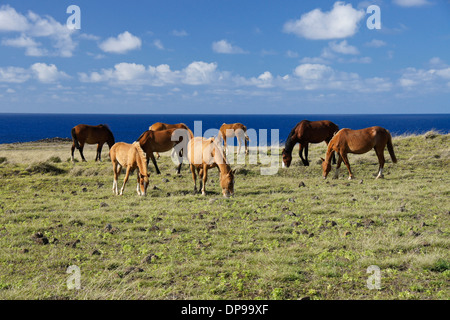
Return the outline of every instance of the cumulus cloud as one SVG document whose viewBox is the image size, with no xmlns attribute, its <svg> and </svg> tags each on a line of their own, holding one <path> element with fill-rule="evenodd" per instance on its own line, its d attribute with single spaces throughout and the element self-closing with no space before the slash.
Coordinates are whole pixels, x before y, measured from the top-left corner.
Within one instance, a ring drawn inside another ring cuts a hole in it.
<svg viewBox="0 0 450 320">
<path fill-rule="evenodd" d="M 10 67 L 0 68 L 0 82 L 15 83 L 22 83 L 31 79 L 34 78 L 43 83 L 53 83 L 70 77 L 64 72 L 58 70 L 54 64 L 49 65 L 44 63 L 36 63 L 32 65 L 27 69 L 19 67 Z"/>
<path fill-rule="evenodd" d="M 79 79 L 83 82 L 97 82 L 126 83 L 130 85 L 141 85 L 160 86 L 170 84 L 177 84 L 198 85 L 211 84 L 220 79 L 221 75 L 217 71 L 217 64 L 200 61 L 194 61 L 185 68 L 181 70 L 171 70 L 167 64 L 162 64 L 158 66 L 145 66 L 141 64 L 129 63 L 124 62 L 117 64 L 111 69 L 104 69 L 100 72 L 93 72 L 89 74 L 85 73 L 79 73 Z"/>
<path fill-rule="evenodd" d="M 359 53 L 358 49 L 354 46 L 349 45 L 346 40 L 344 40 L 338 43 L 335 41 L 331 42 L 329 45 L 331 49 L 335 52 L 343 54 L 348 54 L 355 55 L 359 54 Z"/>
<path fill-rule="evenodd" d="M 246 51 L 237 46 L 234 46 L 226 40 L 224 39 L 219 41 L 213 42 L 212 47 L 213 51 L 217 53 L 230 54 L 242 54 L 247 53 Z"/>
<path fill-rule="evenodd" d="M 338 39 L 353 36 L 357 31 L 359 27 L 359 23 L 366 13 L 362 10 L 354 9 L 351 4 L 344 4 L 343 2 L 337 1 L 330 12 L 323 12 L 319 9 L 315 9 L 302 15 L 300 19 L 296 20 L 290 20 L 284 24 L 283 31 L 287 33 L 292 33 L 300 37 L 316 40 L 325 39 Z"/>
<path fill-rule="evenodd" d="M 112 53 L 123 54 L 129 51 L 138 49 L 141 47 L 142 43 L 141 39 L 133 35 L 127 31 L 126 31 L 115 37 L 111 37 L 104 41 L 99 44 L 100 49 L 105 52 Z"/>
<path fill-rule="evenodd" d="M 53 64 L 48 65 L 44 63 L 34 63 L 30 68 L 31 70 L 39 81 L 45 83 L 51 83 L 69 77 L 67 74 L 61 71 L 58 71 L 57 67 Z"/>
<path fill-rule="evenodd" d="M 72 39 L 73 31 L 49 16 L 42 17 L 30 11 L 26 16 L 19 13 L 13 8 L 7 5 L 0 6 L 0 32 L 11 33 L 16 32 L 20 32 L 20 36 L 3 40 L 2 45 L 26 49 L 25 54 L 31 56 L 55 55 L 63 57 L 71 57 L 77 45 L 77 43 Z M 42 44 L 36 41 L 35 38 L 49 39 L 53 49 L 49 50 L 42 48 Z"/>
<path fill-rule="evenodd" d="M 365 43 L 365 46 L 370 47 L 377 48 L 382 47 L 387 45 L 387 43 L 381 40 L 375 39 L 374 39 L 369 42 Z"/>
</svg>

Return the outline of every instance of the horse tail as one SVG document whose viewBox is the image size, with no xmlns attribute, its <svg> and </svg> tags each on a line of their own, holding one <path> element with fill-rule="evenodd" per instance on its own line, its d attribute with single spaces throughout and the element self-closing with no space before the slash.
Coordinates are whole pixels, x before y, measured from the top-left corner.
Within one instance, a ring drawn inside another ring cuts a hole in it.
<svg viewBox="0 0 450 320">
<path fill-rule="evenodd" d="M 386 129 L 388 136 L 387 147 L 390 155 L 393 162 L 393 163 L 397 163 L 397 159 L 395 155 L 393 146 L 392 142 L 392 138 L 390 132 L 387 130 Z"/>
<path fill-rule="evenodd" d="M 71 133 L 74 144 L 76 149 L 80 149 L 80 144 L 79 146 L 78 140 L 76 134 L 75 128 L 76 127 L 72 128 Z"/>
</svg>

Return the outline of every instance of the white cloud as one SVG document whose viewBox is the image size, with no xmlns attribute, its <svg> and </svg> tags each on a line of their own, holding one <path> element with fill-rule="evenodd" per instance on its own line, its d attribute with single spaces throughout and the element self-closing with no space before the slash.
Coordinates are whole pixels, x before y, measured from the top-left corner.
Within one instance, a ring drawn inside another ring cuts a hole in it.
<svg viewBox="0 0 450 320">
<path fill-rule="evenodd" d="M 160 40 L 158 39 L 157 39 L 153 41 L 153 45 L 158 49 L 160 50 L 164 50 L 164 46 Z"/>
<path fill-rule="evenodd" d="M 196 61 L 191 63 L 190 65 L 183 70 L 184 74 L 184 78 L 182 82 L 186 84 L 193 85 L 207 84 L 212 82 L 215 78 L 216 74 L 217 64 L 215 63 L 208 63 L 200 61 Z"/>
<path fill-rule="evenodd" d="M 58 71 L 57 67 L 54 64 L 48 65 L 44 63 L 34 63 L 30 68 L 31 70 L 40 82 L 47 83 L 51 83 L 69 77 L 67 74 L 61 71 Z"/>
<path fill-rule="evenodd" d="M 335 52 L 343 54 L 348 54 L 355 55 L 359 54 L 359 53 L 358 49 L 354 46 L 352 46 L 347 43 L 347 40 L 344 40 L 338 43 L 335 41 L 329 43 L 330 48 Z"/>
<path fill-rule="evenodd" d="M 0 8 L 0 32 L 8 32 L 13 31 L 22 32 L 29 29 L 29 24 L 27 19 L 13 8 L 8 5 L 2 5 Z"/>
<path fill-rule="evenodd" d="M 26 16 L 19 13 L 13 8 L 6 6 L 0 6 L 0 32 L 21 32 L 20 36 L 14 39 L 7 39 L 2 41 L 2 45 L 22 48 L 26 49 L 25 55 L 33 56 L 54 55 L 65 57 L 71 57 L 77 45 L 77 44 L 72 38 L 73 30 L 69 30 L 65 25 L 61 24 L 49 16 L 42 17 L 30 11 Z M 48 50 L 41 47 L 41 43 L 36 42 L 35 38 L 48 38 L 54 50 Z"/>
<path fill-rule="evenodd" d="M 394 0 L 393 2 L 398 5 L 404 7 L 413 7 L 422 6 L 430 4 L 427 0 Z"/>
<path fill-rule="evenodd" d="M 34 78 L 43 83 L 53 83 L 65 79 L 70 78 L 65 72 L 59 71 L 55 65 L 53 64 L 48 65 L 44 63 L 35 63 L 27 69 L 19 67 L 10 67 L 0 68 L 0 82 L 15 83 L 22 83 Z"/>
<path fill-rule="evenodd" d="M 290 58 L 298 58 L 299 54 L 296 52 L 289 50 L 286 52 L 286 56 Z"/>
<path fill-rule="evenodd" d="M 365 46 L 370 47 L 377 48 L 382 47 L 387 45 L 386 42 L 382 41 L 383 40 L 374 39 L 369 42 L 365 43 Z"/>
<path fill-rule="evenodd" d="M 26 48 L 25 55 L 30 56 L 43 56 L 47 55 L 47 50 L 41 48 L 41 43 L 39 43 L 32 39 L 32 38 L 23 34 L 17 38 L 9 39 L 5 39 L 1 41 L 2 45 L 20 48 Z"/>
<path fill-rule="evenodd" d="M 331 75 L 332 71 L 331 67 L 320 64 L 302 64 L 298 66 L 297 66 L 294 72 L 295 75 L 304 79 L 313 80 L 319 80 L 327 76 Z"/>
<path fill-rule="evenodd" d="M 183 37 L 188 36 L 188 33 L 184 30 L 173 30 L 172 33 L 172 35 L 179 37 Z"/>
<path fill-rule="evenodd" d="M 307 13 L 303 14 L 299 20 L 289 21 L 284 24 L 283 31 L 287 33 L 292 33 L 304 38 L 317 40 L 322 39 L 338 39 L 353 36 L 357 31 L 361 20 L 365 15 L 365 11 L 354 9 L 351 4 L 345 4 L 339 1 L 334 4 L 332 11 L 327 12 L 323 12 L 319 9 L 315 9 Z"/>
<path fill-rule="evenodd" d="M 28 70 L 23 68 L 17 67 L 0 67 L 0 82 L 15 83 L 22 83 L 26 81 L 31 78 L 31 76 Z"/>
<path fill-rule="evenodd" d="M 138 49 L 141 47 L 142 43 L 141 39 L 133 35 L 127 31 L 126 31 L 115 37 L 111 37 L 99 44 L 100 49 L 105 52 L 123 54 L 129 51 Z"/>
<path fill-rule="evenodd" d="M 237 46 L 234 46 L 228 42 L 229 41 L 223 39 L 219 41 L 213 42 L 212 47 L 213 51 L 217 53 L 232 54 L 242 54 L 247 53 L 246 51 Z"/>
</svg>

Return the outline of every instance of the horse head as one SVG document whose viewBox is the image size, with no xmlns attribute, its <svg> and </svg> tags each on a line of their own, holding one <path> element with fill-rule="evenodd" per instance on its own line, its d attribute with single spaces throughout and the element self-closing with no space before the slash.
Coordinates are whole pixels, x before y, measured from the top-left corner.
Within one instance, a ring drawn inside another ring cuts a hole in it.
<svg viewBox="0 0 450 320">
<path fill-rule="evenodd" d="M 282 151 L 282 156 L 283 166 L 289 167 L 291 163 L 292 159 L 292 155 L 288 153 L 284 148 Z"/>
<path fill-rule="evenodd" d="M 231 170 L 227 173 L 221 174 L 220 179 L 220 185 L 222 189 L 223 196 L 227 198 L 234 195 L 234 178 L 235 170 Z"/>
<path fill-rule="evenodd" d="M 144 196 L 146 196 L 146 191 L 148 187 L 149 183 L 149 179 L 150 173 L 144 174 L 139 173 L 139 188 L 140 190 L 139 195 Z"/>
<path fill-rule="evenodd" d="M 328 174 L 331 170 L 331 165 L 330 161 L 326 161 L 325 159 L 321 158 L 322 162 L 322 169 L 323 173 L 323 177 L 325 180 Z"/>
</svg>

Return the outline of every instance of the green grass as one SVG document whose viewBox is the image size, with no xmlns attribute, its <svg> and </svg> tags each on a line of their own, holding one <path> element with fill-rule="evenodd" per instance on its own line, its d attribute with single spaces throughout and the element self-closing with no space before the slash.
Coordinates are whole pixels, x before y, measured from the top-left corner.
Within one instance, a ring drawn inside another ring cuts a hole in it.
<svg viewBox="0 0 450 320">
<path fill-rule="evenodd" d="M 346 170 L 342 169 L 339 179 L 322 179 L 320 166 L 316 161 L 325 154 L 325 144 L 311 145 L 310 152 L 311 167 L 302 167 L 296 147 L 291 169 L 280 168 L 275 176 L 261 176 L 258 165 L 237 165 L 235 197 L 228 199 L 222 198 L 217 170 L 210 171 L 206 197 L 193 193 L 193 183 L 188 167 L 184 164 L 181 176 L 175 174 L 175 166 L 166 154 L 158 161 L 162 175 L 156 175 L 152 165 L 148 197 L 137 197 L 135 173 L 130 179 L 122 197 L 112 194 L 113 175 L 106 148 L 102 163 L 94 163 L 95 146 L 88 146 L 85 153 L 88 163 L 69 162 L 70 144 L 38 144 L 0 145 L 0 299 L 296 299 L 308 297 L 312 299 L 450 299 L 449 284 L 450 159 L 449 136 L 436 134 L 431 137 L 419 136 L 396 137 L 393 142 L 399 163 L 393 165 L 386 150 L 385 180 L 375 180 L 377 161 L 374 152 L 349 157 L 356 180 L 348 181 Z M 66 269 L 73 264 L 81 269 L 81 290 L 68 290 Z M 365 286 L 369 275 L 366 271 L 371 264 L 381 268 L 381 290 L 370 290 Z M 38 231 L 48 240 L 48 244 L 41 244 L 33 237 Z"/>
</svg>

